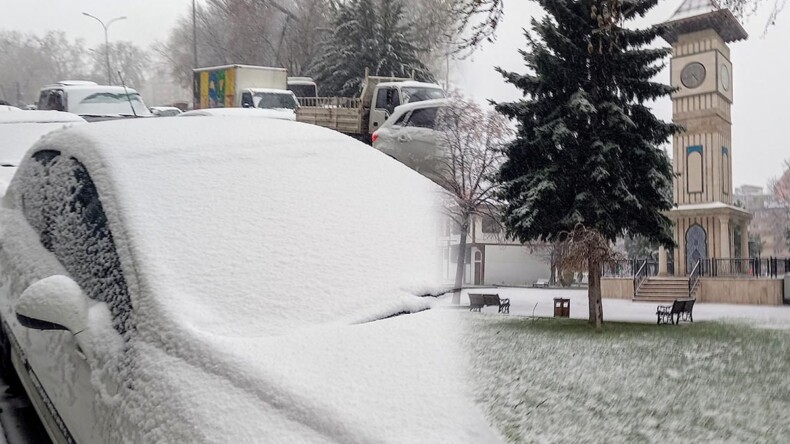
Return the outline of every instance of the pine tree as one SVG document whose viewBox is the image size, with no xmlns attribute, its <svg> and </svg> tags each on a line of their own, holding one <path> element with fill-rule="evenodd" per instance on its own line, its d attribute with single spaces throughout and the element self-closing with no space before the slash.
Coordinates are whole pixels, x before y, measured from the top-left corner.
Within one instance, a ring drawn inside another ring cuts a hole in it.
<svg viewBox="0 0 790 444">
<path fill-rule="evenodd" d="M 380 0 L 378 11 L 377 42 L 378 46 L 377 50 L 378 60 L 374 70 L 375 75 L 402 77 L 409 77 L 413 74 L 415 79 L 423 81 L 434 81 L 433 77 L 426 66 L 419 58 L 419 50 L 413 42 L 415 38 L 412 31 L 412 25 L 404 22 L 404 7 L 400 0 Z"/>
<path fill-rule="evenodd" d="M 662 212 L 671 209 L 672 199 L 664 190 L 670 188 L 673 174 L 669 158 L 660 146 L 681 128 L 657 119 L 644 102 L 669 95 L 672 87 L 650 81 L 663 67 L 663 59 L 669 55 L 670 49 L 646 47 L 662 32 L 659 28 L 639 29 L 614 28 L 604 40 L 597 31 L 598 23 L 592 13 L 600 2 L 592 0 L 538 0 L 548 14 L 542 21 L 532 20 L 533 33 L 525 32 L 528 44 L 522 54 L 529 72 L 521 74 L 499 70 L 507 81 L 523 91 L 525 97 L 519 101 L 498 104 L 496 109 L 518 122 L 517 139 L 506 148 L 507 159 L 500 171 L 499 178 L 503 186 L 502 198 L 506 203 L 503 221 L 510 235 L 524 242 L 533 240 L 562 241 L 581 226 L 610 242 L 625 234 L 641 236 L 664 245 L 672 245 L 671 222 Z M 600 289 L 600 263 L 591 255 L 587 263 L 589 278 L 590 321 L 599 326 L 603 319 Z M 623 20 L 627 21 L 646 14 L 659 0 L 623 1 Z"/>
<path fill-rule="evenodd" d="M 404 77 L 410 77 L 413 72 L 418 80 L 434 80 L 429 71 L 420 60 L 418 48 L 413 44 L 409 27 L 404 21 L 403 5 L 398 0 L 350 0 L 339 5 L 333 15 L 333 31 L 324 46 L 324 53 L 311 71 L 319 86 L 321 95 L 354 96 L 360 92 L 366 69 L 373 75 Z"/>
</svg>

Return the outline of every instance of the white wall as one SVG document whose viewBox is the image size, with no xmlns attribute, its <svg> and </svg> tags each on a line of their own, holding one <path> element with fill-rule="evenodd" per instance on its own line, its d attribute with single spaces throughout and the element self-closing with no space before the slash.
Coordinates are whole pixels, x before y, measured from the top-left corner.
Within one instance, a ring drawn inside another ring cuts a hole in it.
<svg viewBox="0 0 790 444">
<path fill-rule="evenodd" d="M 539 279 L 548 279 L 550 275 L 550 264 L 538 255 L 530 253 L 528 247 L 516 246 L 485 245 L 485 285 L 529 285 Z"/>
</svg>

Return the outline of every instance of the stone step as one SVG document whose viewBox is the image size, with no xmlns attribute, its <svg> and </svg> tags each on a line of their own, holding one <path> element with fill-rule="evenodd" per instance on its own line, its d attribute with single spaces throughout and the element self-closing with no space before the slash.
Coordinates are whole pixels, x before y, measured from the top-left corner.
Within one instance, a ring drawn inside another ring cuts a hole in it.
<svg viewBox="0 0 790 444">
<path fill-rule="evenodd" d="M 666 303 L 670 303 L 679 298 L 673 297 L 636 297 L 631 299 L 634 302 L 659 303 L 663 304 Z"/>
<path fill-rule="evenodd" d="M 688 288 L 689 288 L 687 284 L 683 285 L 659 285 L 647 284 L 643 284 L 638 288 L 642 289 L 649 288 L 653 289 L 670 290 L 681 290 L 685 289 L 687 292 Z"/>
</svg>

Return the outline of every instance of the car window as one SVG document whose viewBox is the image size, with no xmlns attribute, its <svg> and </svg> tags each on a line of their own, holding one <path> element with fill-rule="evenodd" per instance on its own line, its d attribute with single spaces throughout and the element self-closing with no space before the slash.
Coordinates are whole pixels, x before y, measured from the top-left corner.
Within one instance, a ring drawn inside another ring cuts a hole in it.
<svg viewBox="0 0 790 444">
<path fill-rule="evenodd" d="M 379 109 L 383 109 L 387 108 L 387 88 L 382 88 L 378 90 L 376 101 L 375 108 Z"/>
<path fill-rule="evenodd" d="M 113 327 L 122 334 L 130 330 L 130 318 L 131 306 L 127 285 L 121 269 L 120 261 L 98 192 L 86 168 L 75 158 L 60 155 L 57 151 L 48 150 L 35 153 L 28 169 L 21 172 L 27 185 L 21 191 L 22 209 L 24 216 L 39 235 L 42 245 L 54 254 L 70 275 L 90 298 L 107 303 L 113 318 Z"/>
<path fill-rule="evenodd" d="M 407 125 L 408 126 L 426 128 L 433 128 L 435 122 L 437 111 L 437 107 L 427 108 L 415 109 L 410 116 Z"/>
<path fill-rule="evenodd" d="M 409 114 L 410 113 L 404 113 L 396 119 L 393 123 L 393 125 L 403 125 L 405 121 Z"/>
</svg>

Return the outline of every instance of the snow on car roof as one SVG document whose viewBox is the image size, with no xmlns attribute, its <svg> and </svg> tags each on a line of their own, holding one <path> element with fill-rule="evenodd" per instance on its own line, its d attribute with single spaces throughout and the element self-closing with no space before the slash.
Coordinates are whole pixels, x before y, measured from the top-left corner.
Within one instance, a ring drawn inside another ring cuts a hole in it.
<svg viewBox="0 0 790 444">
<path fill-rule="evenodd" d="M 240 117 L 267 118 L 287 120 L 295 120 L 295 116 L 292 110 L 285 111 L 278 109 L 244 108 L 208 108 L 206 109 L 194 110 L 181 113 L 177 117 L 213 116 L 216 117 Z"/>
<path fill-rule="evenodd" d="M 75 122 L 86 122 L 83 118 L 75 114 L 66 112 L 42 110 L 28 110 L 20 112 L 6 113 L 0 114 L 0 124 L 27 123 L 52 123 Z"/>
<path fill-rule="evenodd" d="M 248 90 L 254 93 L 273 93 L 280 94 L 293 95 L 293 92 L 289 90 L 284 89 L 262 88 L 248 88 Z"/>
<path fill-rule="evenodd" d="M 44 135 L 51 131 L 75 124 L 85 123 L 85 120 L 78 116 L 70 113 L 54 111 L 23 111 L 11 113 L 0 113 L 0 164 L 7 165 L 19 165 L 27 150 Z"/>
<path fill-rule="evenodd" d="M 387 127 L 391 126 L 403 115 L 415 109 L 448 106 L 451 100 L 447 99 L 432 99 L 418 102 L 412 102 L 397 106 L 393 111 L 393 112 L 387 119 L 381 127 Z"/>
</svg>

